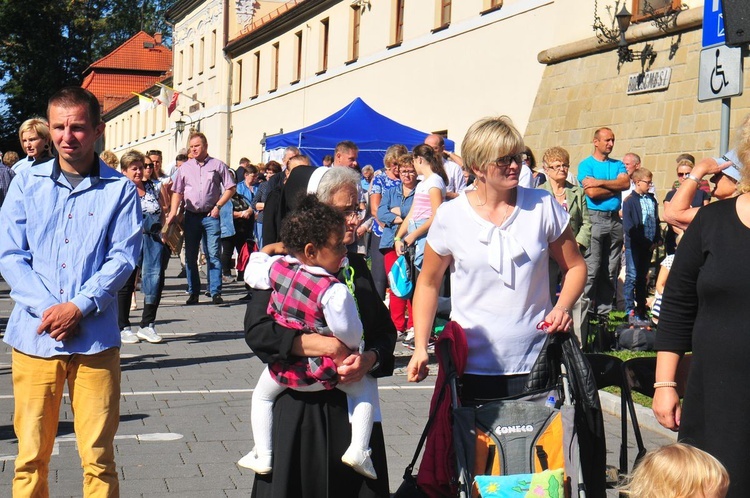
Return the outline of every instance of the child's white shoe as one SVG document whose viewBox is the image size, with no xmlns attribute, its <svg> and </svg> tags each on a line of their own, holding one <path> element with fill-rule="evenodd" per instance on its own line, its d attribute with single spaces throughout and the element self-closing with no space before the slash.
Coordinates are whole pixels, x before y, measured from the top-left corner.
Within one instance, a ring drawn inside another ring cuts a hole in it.
<svg viewBox="0 0 750 498">
<path fill-rule="evenodd" d="M 351 467 L 360 474 L 372 479 L 377 479 L 377 475 L 370 456 L 371 454 L 371 449 L 361 449 L 350 446 L 341 459 L 343 463 Z"/>
<path fill-rule="evenodd" d="M 253 448 L 249 453 L 244 456 L 237 462 L 239 466 L 253 470 L 257 474 L 269 474 L 272 470 L 272 463 L 273 457 L 272 452 L 263 452 L 263 454 L 259 454 L 258 448 Z"/>
</svg>

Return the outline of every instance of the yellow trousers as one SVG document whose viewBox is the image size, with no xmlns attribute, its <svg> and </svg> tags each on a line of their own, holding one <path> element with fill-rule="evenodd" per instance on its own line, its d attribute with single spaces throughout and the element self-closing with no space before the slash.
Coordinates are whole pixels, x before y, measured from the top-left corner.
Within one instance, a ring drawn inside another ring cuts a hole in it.
<svg viewBox="0 0 750 498">
<path fill-rule="evenodd" d="M 119 497 L 119 484 L 114 455 L 114 437 L 119 426 L 120 368 L 119 348 L 111 348 L 95 355 L 63 355 L 50 358 L 33 357 L 13 349 L 12 358 L 12 374 L 15 400 L 14 427 L 18 440 L 18 455 L 15 462 L 15 474 L 12 487 L 14 498 L 47 498 L 49 494 L 48 476 L 50 459 L 57 430 L 64 384 L 66 379 L 74 417 L 74 428 L 83 470 L 83 496 L 89 498 Z"/>
</svg>

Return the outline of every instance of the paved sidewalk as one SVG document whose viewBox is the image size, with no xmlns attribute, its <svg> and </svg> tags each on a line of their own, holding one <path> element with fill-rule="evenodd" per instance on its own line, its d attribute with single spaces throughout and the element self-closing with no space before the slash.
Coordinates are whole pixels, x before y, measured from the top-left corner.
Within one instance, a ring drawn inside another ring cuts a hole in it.
<svg viewBox="0 0 750 498">
<path fill-rule="evenodd" d="M 246 293 L 240 283 L 225 284 L 225 305 L 215 306 L 203 295 L 201 305 L 186 307 L 185 280 L 175 278 L 179 266 L 177 260 L 172 258 L 156 329 L 166 339 L 160 344 L 141 343 L 122 347 L 122 387 L 121 420 L 116 441 L 117 462 L 121 480 L 121 496 L 150 498 L 168 495 L 202 498 L 249 496 L 253 480 L 253 472 L 238 467 L 235 462 L 252 447 L 249 415 L 251 392 L 263 367 L 246 346 L 241 329 L 246 305 L 237 300 Z M 410 353 L 399 344 L 396 374 L 379 382 L 392 492 L 399 486 L 404 468 L 411 458 L 427 415 L 434 377 L 418 385 L 407 383 L 403 371 Z M 58 436 L 51 461 L 50 481 L 52 497 L 81 497 L 81 471 L 75 443 L 69 401 L 65 398 L 61 412 Z M 16 443 L 13 427 L 13 402 L 10 365 L 10 349 L 3 343 L 0 347 L 0 497 L 9 497 Z M 608 462 L 616 465 L 620 446 L 618 418 L 607 415 Z M 0 283 L 0 330 L 4 329 L 12 306 L 6 282 Z M 646 429 L 644 435 L 648 448 L 654 448 L 672 441 L 670 437 Z M 131 321 L 138 323 L 140 309 L 131 313 Z M 632 434 L 629 439 L 631 460 L 634 455 Z"/>
</svg>

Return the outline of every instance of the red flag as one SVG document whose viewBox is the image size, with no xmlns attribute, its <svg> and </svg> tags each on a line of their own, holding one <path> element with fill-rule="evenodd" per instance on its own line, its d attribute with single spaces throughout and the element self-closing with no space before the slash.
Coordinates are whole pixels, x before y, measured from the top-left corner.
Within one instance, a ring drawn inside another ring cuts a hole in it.
<svg viewBox="0 0 750 498">
<path fill-rule="evenodd" d="M 167 108 L 168 114 L 169 117 L 173 113 L 177 106 L 179 95 L 180 95 L 178 91 L 174 91 L 174 92 Z"/>
</svg>

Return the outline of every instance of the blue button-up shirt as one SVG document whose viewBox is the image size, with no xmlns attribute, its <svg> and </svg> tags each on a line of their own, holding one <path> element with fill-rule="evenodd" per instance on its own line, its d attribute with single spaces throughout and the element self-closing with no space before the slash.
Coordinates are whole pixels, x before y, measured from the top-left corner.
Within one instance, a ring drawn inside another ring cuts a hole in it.
<svg viewBox="0 0 750 498">
<path fill-rule="evenodd" d="M 142 213 L 135 185 L 121 174 L 108 167 L 98 159 L 91 173 L 74 189 L 62 173 L 57 158 L 31 168 L 16 175 L 0 212 L 0 225 L 5 233 L 0 238 L 0 271 L 10 286 L 15 305 L 7 325 L 4 342 L 26 354 L 42 357 L 71 354 L 93 354 L 121 345 L 117 317 L 116 295 L 134 270 L 141 249 Z M 73 302 L 83 313 L 78 334 L 58 343 L 46 333 L 37 334 L 43 312 L 52 306 L 67 302 Z"/>
</svg>

